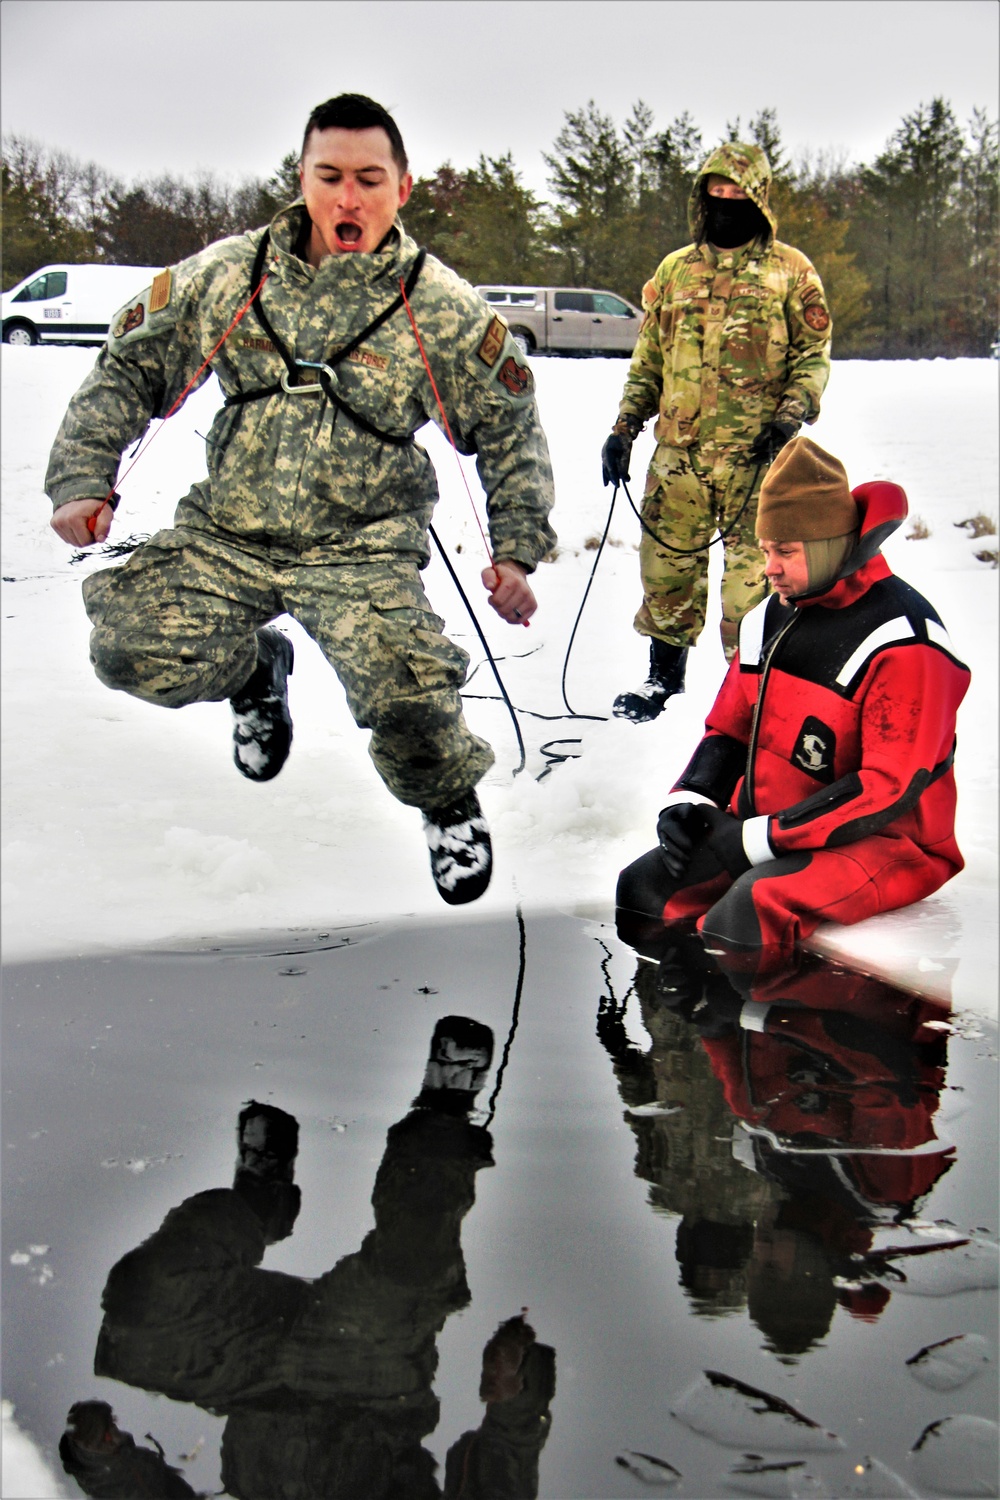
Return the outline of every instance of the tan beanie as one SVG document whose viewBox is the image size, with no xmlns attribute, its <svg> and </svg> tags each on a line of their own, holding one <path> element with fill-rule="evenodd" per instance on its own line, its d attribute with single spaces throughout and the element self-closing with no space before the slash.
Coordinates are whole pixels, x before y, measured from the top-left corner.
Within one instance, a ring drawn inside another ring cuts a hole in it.
<svg viewBox="0 0 1000 1500">
<path fill-rule="evenodd" d="M 851 492 L 843 465 L 808 438 L 796 436 L 780 451 L 768 470 L 760 490 L 755 530 L 758 540 L 776 542 L 801 542 L 823 540 L 844 536 L 858 529 L 859 513 Z"/>
</svg>

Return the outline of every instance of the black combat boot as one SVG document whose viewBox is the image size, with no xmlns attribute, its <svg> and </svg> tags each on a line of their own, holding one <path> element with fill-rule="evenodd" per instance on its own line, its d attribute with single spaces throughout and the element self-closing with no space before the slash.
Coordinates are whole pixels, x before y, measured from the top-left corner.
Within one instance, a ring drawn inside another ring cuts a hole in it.
<svg viewBox="0 0 1000 1500">
<path fill-rule="evenodd" d="M 650 639 L 650 666 L 648 678 L 639 689 L 617 695 L 613 705 L 613 715 L 638 723 L 653 720 L 661 713 L 669 697 L 683 692 L 688 648 L 669 644 L 655 637 Z"/>
<path fill-rule="evenodd" d="M 293 671 L 294 654 L 292 642 L 274 627 L 264 626 L 256 632 L 258 651 L 257 665 L 248 681 L 229 701 L 234 715 L 234 761 L 241 774 L 254 781 L 264 782 L 274 778 L 281 771 L 290 751 L 293 729 L 287 701 L 287 678 Z"/>
<path fill-rule="evenodd" d="M 467 1115 L 471 1112 L 477 1095 L 486 1081 L 493 1057 L 493 1033 L 490 1028 L 471 1018 L 459 1016 L 447 1016 L 438 1021 L 432 1038 L 427 1066 L 420 1095 L 414 1100 L 414 1107 L 430 1108 L 446 1114 Z"/>
<path fill-rule="evenodd" d="M 492 871 L 492 848 L 487 824 L 474 788 L 447 807 L 422 811 L 424 832 L 430 852 L 432 876 L 443 900 L 451 905 L 465 904 L 478 899 L 488 887 Z"/>
</svg>

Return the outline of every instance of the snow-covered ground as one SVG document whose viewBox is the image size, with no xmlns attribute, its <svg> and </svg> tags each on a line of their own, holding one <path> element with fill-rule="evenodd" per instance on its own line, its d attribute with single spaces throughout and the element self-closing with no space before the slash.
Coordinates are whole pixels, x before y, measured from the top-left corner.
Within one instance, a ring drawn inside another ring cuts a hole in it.
<svg viewBox="0 0 1000 1500">
<path fill-rule="evenodd" d="M 183 938 L 331 923 L 396 913 L 453 921 L 432 887 L 417 813 L 394 802 L 378 780 L 331 669 L 294 621 L 282 621 L 297 644 L 291 693 L 296 745 L 281 778 L 262 787 L 246 782 L 232 768 L 228 705 L 206 703 L 172 714 L 102 688 L 90 671 L 79 583 L 101 558 L 77 563 L 50 529 L 42 485 L 48 449 L 68 399 L 94 361 L 88 349 L 3 349 L 4 943 L 8 959 L 111 949 Z M 614 416 L 626 366 L 623 361 L 536 359 L 533 364 L 556 473 L 559 555 L 535 575 L 540 611 L 528 629 L 506 627 L 489 611 L 477 576 L 486 559 L 453 456 L 435 428 L 424 434 L 442 482 L 436 525 L 476 607 L 522 720 L 528 770 L 512 779 L 519 752 L 503 704 L 469 697 L 468 721 L 496 747 L 498 762 L 481 789 L 497 852 L 493 885 L 474 913 L 524 904 L 608 914 L 619 868 L 651 845 L 661 800 L 692 751 L 725 668 L 714 614 L 691 660 L 688 692 L 650 726 L 566 718 L 559 685 L 568 640 L 606 518 L 611 493 L 600 485 L 600 446 Z M 908 541 L 905 527 L 884 549 L 893 568 L 933 600 L 975 677 L 959 721 L 959 837 L 968 865 L 962 876 L 920 906 L 851 928 L 824 928 L 820 946 L 874 972 L 883 972 L 987 1014 L 996 1014 L 997 572 L 973 553 L 998 544 L 995 535 L 974 539 L 957 524 L 979 513 L 997 516 L 997 362 L 836 362 L 814 439 L 843 460 L 853 483 L 882 476 L 902 483 L 927 536 Z M 567 676 L 568 701 L 578 713 L 607 716 L 614 693 L 643 680 L 647 647 L 630 629 L 638 598 L 637 523 L 621 498 L 576 639 Z M 176 500 L 204 470 L 203 441 L 219 394 L 213 380 L 166 426 L 124 486 L 113 539 L 169 525 Z M 430 599 L 478 664 L 483 654 L 451 581 L 437 558 L 426 575 Z M 568 737 L 579 756 L 536 781 L 546 763 L 539 746 Z M 652 441 L 645 433 L 636 446 L 633 489 L 637 494 Z M 469 694 L 497 695 L 487 665 L 468 684 Z M 472 464 L 467 462 L 474 495 L 482 501 Z"/>
</svg>

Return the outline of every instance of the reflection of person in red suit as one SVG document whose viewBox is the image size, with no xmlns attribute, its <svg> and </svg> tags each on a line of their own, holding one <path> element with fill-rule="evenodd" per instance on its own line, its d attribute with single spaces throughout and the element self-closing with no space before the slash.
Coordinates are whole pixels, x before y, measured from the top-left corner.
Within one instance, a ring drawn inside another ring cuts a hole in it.
<svg viewBox="0 0 1000 1500">
<path fill-rule="evenodd" d="M 699 1016 L 704 1047 L 730 1107 L 742 1124 L 736 1148 L 743 1163 L 784 1188 L 790 1198 L 767 1208 L 756 1223 L 747 1276 L 749 1313 L 778 1353 L 798 1355 L 827 1332 L 837 1302 L 857 1318 L 874 1321 L 889 1299 L 886 1261 L 873 1250 L 876 1229 L 905 1222 L 954 1160 L 953 1147 L 936 1142 L 934 1123 L 946 1062 L 943 1007 L 864 976 L 813 964 L 741 988 L 748 997 L 726 1021 Z"/>
<path fill-rule="evenodd" d="M 921 900 L 964 866 L 954 835 L 956 793 L 953 769 L 956 712 L 970 681 L 932 604 L 891 573 L 878 548 L 906 515 L 906 496 L 898 485 L 876 480 L 851 491 L 842 465 L 808 439 L 797 438 L 779 454 L 762 485 L 757 528 L 773 593 L 740 622 L 739 649 L 706 722 L 706 733 L 658 820 L 659 845 L 623 871 L 618 885 L 618 910 L 672 920 L 697 918 L 700 931 L 737 946 L 787 955 L 825 919 L 847 924 Z"/>
</svg>

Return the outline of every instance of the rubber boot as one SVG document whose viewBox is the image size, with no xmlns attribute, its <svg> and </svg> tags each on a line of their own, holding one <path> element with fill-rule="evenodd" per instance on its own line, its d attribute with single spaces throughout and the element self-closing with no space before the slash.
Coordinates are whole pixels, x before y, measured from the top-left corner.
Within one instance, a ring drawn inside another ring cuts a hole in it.
<svg viewBox="0 0 1000 1500">
<path fill-rule="evenodd" d="M 257 630 L 258 660 L 253 673 L 241 690 L 230 699 L 234 720 L 233 728 L 234 760 L 237 768 L 246 778 L 259 782 L 269 781 L 279 773 L 288 757 L 292 740 L 293 728 L 287 701 L 287 678 L 293 670 L 294 655 L 292 642 L 274 627 L 267 626 Z"/>
<path fill-rule="evenodd" d="M 674 645 L 653 637 L 650 641 L 650 663 L 649 674 L 644 684 L 637 690 L 620 694 L 614 701 L 613 715 L 638 723 L 652 721 L 661 713 L 669 697 L 683 692 L 688 648 Z"/>
</svg>

